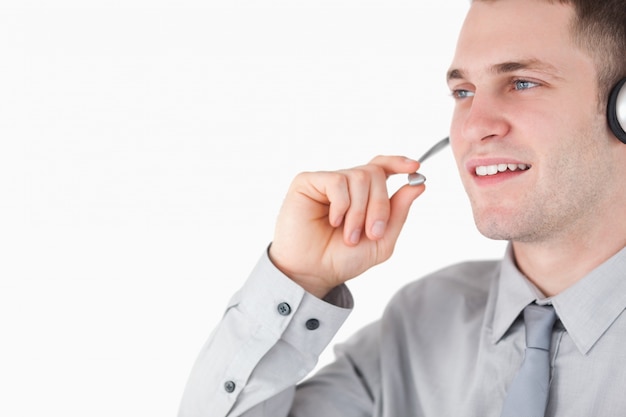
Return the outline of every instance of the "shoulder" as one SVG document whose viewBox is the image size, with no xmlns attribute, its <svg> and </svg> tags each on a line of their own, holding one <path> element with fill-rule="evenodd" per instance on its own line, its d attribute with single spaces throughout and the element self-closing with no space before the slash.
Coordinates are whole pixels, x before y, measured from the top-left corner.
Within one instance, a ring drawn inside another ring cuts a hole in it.
<svg viewBox="0 0 626 417">
<path fill-rule="evenodd" d="M 451 265 L 427 275 L 408 284 L 399 291 L 394 298 L 410 297 L 424 292 L 428 292 L 431 296 L 440 293 L 446 296 L 450 296 L 470 294 L 487 294 L 489 289 L 491 280 L 499 272 L 500 266 L 500 261 L 492 260 L 486 260 L 484 261 L 470 261 Z"/>
<path fill-rule="evenodd" d="M 498 274 L 500 266 L 500 261 L 476 261 L 451 265 L 408 284 L 397 292 L 390 300 L 381 319 L 363 328 L 346 341 L 336 346 L 335 351 L 339 357 L 343 356 L 348 357 L 351 365 L 359 369 L 360 374 L 370 381 L 378 381 L 380 377 L 380 366 L 381 356 L 392 354 L 397 359 L 407 358 L 411 355 L 405 351 L 414 348 L 424 353 L 427 358 L 428 347 L 423 346 L 436 336 L 449 341 L 454 339 L 447 336 L 459 331 L 472 337 L 481 333 L 474 330 L 480 327 L 489 295 L 491 283 Z"/>
<path fill-rule="evenodd" d="M 401 313 L 405 315 L 409 312 L 420 313 L 447 311 L 448 313 L 453 311 L 469 313 L 475 310 L 482 310 L 488 299 L 492 281 L 498 276 L 501 262 L 497 260 L 487 260 L 483 261 L 471 261 L 454 264 L 434 272 L 410 283 L 399 290 L 391 299 L 387 309 L 387 314 Z"/>
</svg>

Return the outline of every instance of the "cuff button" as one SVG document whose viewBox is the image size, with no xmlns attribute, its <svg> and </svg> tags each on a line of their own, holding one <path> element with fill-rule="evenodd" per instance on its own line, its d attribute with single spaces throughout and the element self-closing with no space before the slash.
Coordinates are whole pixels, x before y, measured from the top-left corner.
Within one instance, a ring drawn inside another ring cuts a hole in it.
<svg viewBox="0 0 626 417">
<path fill-rule="evenodd" d="M 320 324 L 318 319 L 313 318 L 306 321 L 305 325 L 308 330 L 315 330 L 320 327 L 319 326 Z"/>
<path fill-rule="evenodd" d="M 277 307 L 277 309 L 280 315 L 285 316 L 289 315 L 291 312 L 291 308 L 289 304 L 285 302 L 281 302 Z"/>
<path fill-rule="evenodd" d="M 227 393 L 231 393 L 235 391 L 236 385 L 233 381 L 228 381 L 224 384 L 224 388 Z"/>
</svg>

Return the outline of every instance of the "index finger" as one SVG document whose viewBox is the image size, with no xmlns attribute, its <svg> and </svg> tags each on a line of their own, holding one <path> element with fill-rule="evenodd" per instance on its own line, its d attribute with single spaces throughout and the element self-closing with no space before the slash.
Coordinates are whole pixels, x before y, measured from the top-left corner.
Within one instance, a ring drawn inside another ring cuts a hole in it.
<svg viewBox="0 0 626 417">
<path fill-rule="evenodd" d="M 372 159 L 369 164 L 380 167 L 384 172 L 387 178 L 392 175 L 399 174 L 409 174 L 415 172 L 419 169 L 420 165 L 418 161 L 402 156 L 392 155 L 379 155 Z"/>
</svg>

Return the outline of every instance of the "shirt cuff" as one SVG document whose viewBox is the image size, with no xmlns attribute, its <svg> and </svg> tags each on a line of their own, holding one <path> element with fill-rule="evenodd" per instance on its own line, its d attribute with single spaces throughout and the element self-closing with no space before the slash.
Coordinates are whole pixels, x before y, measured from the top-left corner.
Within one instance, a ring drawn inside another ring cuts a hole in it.
<svg viewBox="0 0 626 417">
<path fill-rule="evenodd" d="M 298 350 L 306 351 L 309 355 L 319 355 L 332 339 L 353 309 L 353 297 L 346 285 L 341 285 L 332 290 L 324 299 L 320 299 L 309 293 L 284 274 L 272 263 L 266 249 L 242 289 L 231 300 L 230 307 L 236 307 L 254 319 L 267 331 L 276 332 L 275 336 L 294 346 Z"/>
</svg>

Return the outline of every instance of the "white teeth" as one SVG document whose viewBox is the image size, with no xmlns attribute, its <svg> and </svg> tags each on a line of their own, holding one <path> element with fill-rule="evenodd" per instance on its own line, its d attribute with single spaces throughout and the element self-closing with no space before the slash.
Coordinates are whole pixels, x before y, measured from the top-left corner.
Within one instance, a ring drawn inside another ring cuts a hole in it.
<svg viewBox="0 0 626 417">
<path fill-rule="evenodd" d="M 507 164 L 503 163 L 501 164 L 482 166 L 476 166 L 475 171 L 476 175 L 481 176 L 494 175 L 500 172 L 504 172 L 507 170 L 513 171 L 520 170 L 526 170 L 530 168 L 530 165 L 521 163 L 519 164 Z"/>
</svg>

